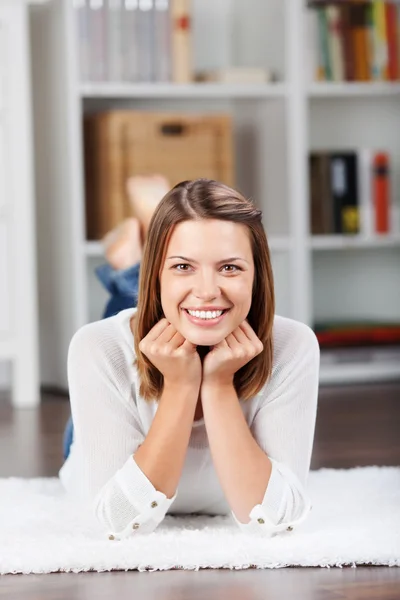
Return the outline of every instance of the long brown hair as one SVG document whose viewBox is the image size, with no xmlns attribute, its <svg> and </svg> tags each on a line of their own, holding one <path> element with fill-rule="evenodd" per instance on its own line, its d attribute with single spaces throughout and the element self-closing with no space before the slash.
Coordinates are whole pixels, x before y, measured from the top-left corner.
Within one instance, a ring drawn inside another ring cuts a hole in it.
<svg viewBox="0 0 400 600">
<path fill-rule="evenodd" d="M 272 373 L 273 353 L 272 329 L 275 310 L 275 300 L 272 269 L 268 244 L 262 221 L 262 212 L 237 191 L 220 182 L 207 179 L 180 182 L 166 194 L 157 207 L 151 220 L 143 252 L 139 281 L 138 305 L 133 322 L 134 345 L 136 356 L 134 363 L 138 371 L 140 382 L 140 395 L 146 401 L 159 400 L 163 389 L 163 377 L 161 373 L 139 349 L 140 340 L 144 338 L 157 322 L 164 318 L 161 302 L 160 287 L 160 276 L 170 238 L 176 225 L 188 220 L 217 219 L 246 225 L 249 231 L 254 263 L 254 277 L 251 306 L 247 320 L 264 346 L 264 350 L 235 373 L 234 378 L 234 386 L 239 399 L 247 400 L 255 396 L 262 388 Z"/>
</svg>

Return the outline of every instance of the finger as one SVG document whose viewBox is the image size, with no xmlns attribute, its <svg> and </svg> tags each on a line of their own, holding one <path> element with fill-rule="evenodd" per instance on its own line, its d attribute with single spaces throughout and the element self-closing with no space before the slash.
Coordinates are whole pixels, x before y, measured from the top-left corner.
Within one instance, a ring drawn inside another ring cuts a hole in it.
<svg viewBox="0 0 400 600">
<path fill-rule="evenodd" d="M 184 338 L 183 337 L 176 329 L 173 325 L 169 323 L 168 327 L 163 331 L 157 339 L 157 342 L 164 343 L 162 344 L 172 343 L 172 341 L 175 337 L 175 341 L 174 344 L 178 343 L 177 342 L 177 338 L 179 340 L 178 345 L 179 345 L 183 342 Z"/>
<path fill-rule="evenodd" d="M 240 327 L 241 329 L 246 335 L 250 341 L 253 347 L 256 351 L 257 355 L 263 351 L 264 347 L 263 343 L 261 341 L 253 329 L 250 325 L 247 320 L 242 323 Z"/>
<path fill-rule="evenodd" d="M 180 346 L 184 349 L 188 351 L 192 351 L 195 352 L 197 348 L 197 345 L 192 343 L 188 340 L 184 338 L 184 343 Z"/>
<path fill-rule="evenodd" d="M 241 323 L 239 327 L 240 327 L 241 331 L 243 331 L 247 338 L 251 340 L 253 343 L 257 343 L 259 340 L 258 336 L 256 334 L 251 326 L 248 322 L 247 320 L 246 320 Z"/>
<path fill-rule="evenodd" d="M 234 333 L 230 333 L 225 339 L 227 345 L 229 349 L 234 350 L 236 350 L 239 346 L 241 347 L 242 345 L 236 338 L 233 334 Z"/>
<path fill-rule="evenodd" d="M 244 344 L 248 344 L 249 342 L 249 338 L 243 330 L 239 327 L 236 328 L 232 333 L 238 341 L 239 343 Z"/>
<path fill-rule="evenodd" d="M 147 334 L 146 336 L 145 336 L 148 341 L 153 341 L 157 339 L 169 326 L 170 324 L 166 318 L 162 318 L 161 320 L 157 322 Z"/>
</svg>

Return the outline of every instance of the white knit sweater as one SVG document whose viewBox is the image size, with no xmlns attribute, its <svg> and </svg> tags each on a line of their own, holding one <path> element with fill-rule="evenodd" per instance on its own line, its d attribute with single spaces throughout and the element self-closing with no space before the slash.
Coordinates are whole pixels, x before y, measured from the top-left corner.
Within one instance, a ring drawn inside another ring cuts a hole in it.
<svg viewBox="0 0 400 600">
<path fill-rule="evenodd" d="M 133 455 L 146 437 L 158 407 L 158 402 L 147 403 L 139 395 L 138 373 L 132 363 L 135 355 L 130 319 L 137 308 L 124 310 L 112 317 L 83 326 L 72 338 L 68 356 L 68 372 L 70 399 L 75 436 L 69 456 L 58 474 L 66 491 L 89 506 L 110 535 L 117 539 L 154 531 L 166 514 L 198 513 L 230 515 L 243 531 L 271 537 L 302 522 L 308 515 L 311 505 L 306 489 L 314 436 L 317 407 L 320 351 L 315 333 L 305 324 L 276 315 L 273 329 L 274 351 L 272 376 L 257 396 L 245 402 L 239 400 L 243 413 L 254 438 L 272 462 L 272 472 L 262 503 L 254 507 L 249 514 L 250 522 L 245 524 L 239 522 L 225 498 L 212 461 L 204 419 L 194 422 L 182 473 L 175 496 L 170 499 L 156 489 L 135 462 Z"/>
</svg>

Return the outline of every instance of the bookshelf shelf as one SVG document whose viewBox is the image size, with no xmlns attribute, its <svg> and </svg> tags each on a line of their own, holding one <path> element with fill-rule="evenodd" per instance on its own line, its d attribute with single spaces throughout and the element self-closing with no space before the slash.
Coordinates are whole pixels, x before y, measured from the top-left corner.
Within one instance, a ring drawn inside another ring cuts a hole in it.
<svg viewBox="0 0 400 600">
<path fill-rule="evenodd" d="M 325 385 L 328 384 L 341 384 L 346 383 L 386 381 L 393 380 L 398 380 L 399 376 L 399 361 L 394 361 L 391 363 L 376 361 L 378 362 L 352 363 L 340 363 L 332 365 L 321 365 L 320 370 L 320 383 Z"/>
<path fill-rule="evenodd" d="M 268 236 L 268 242 L 270 250 L 274 252 L 285 252 L 290 251 L 292 246 L 290 238 L 285 236 Z M 86 241 L 83 246 L 83 254 L 89 257 L 97 257 L 95 258 L 103 257 L 104 253 L 102 243 L 99 241 Z"/>
<path fill-rule="evenodd" d="M 181 84 L 145 83 L 141 84 L 119 83 L 84 83 L 79 86 L 79 93 L 82 98 L 176 98 L 266 98 L 284 98 L 287 93 L 286 85 L 281 83 L 251 84 L 234 84 L 201 83 Z"/>
<path fill-rule="evenodd" d="M 349 82 L 322 82 L 320 83 L 313 83 L 308 86 L 308 96 L 311 98 L 354 97 L 396 96 L 400 94 L 400 82 L 373 82 L 369 83 Z"/>
<path fill-rule="evenodd" d="M 387 235 L 384 234 L 371 237 L 353 235 L 355 236 L 343 235 L 315 235 L 310 238 L 308 242 L 310 248 L 314 250 L 333 250 L 340 249 L 363 248 L 375 248 L 400 247 L 400 234 Z"/>
</svg>

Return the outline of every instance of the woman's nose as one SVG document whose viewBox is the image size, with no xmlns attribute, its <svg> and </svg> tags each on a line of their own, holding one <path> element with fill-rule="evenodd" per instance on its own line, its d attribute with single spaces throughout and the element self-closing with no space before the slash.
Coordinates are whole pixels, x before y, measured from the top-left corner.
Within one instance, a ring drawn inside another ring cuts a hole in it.
<svg viewBox="0 0 400 600">
<path fill-rule="evenodd" d="M 199 276 L 194 288 L 194 293 L 197 297 L 205 299 L 214 298 L 220 295 L 221 293 L 217 280 L 217 276 L 214 274 L 204 274 Z"/>
</svg>

